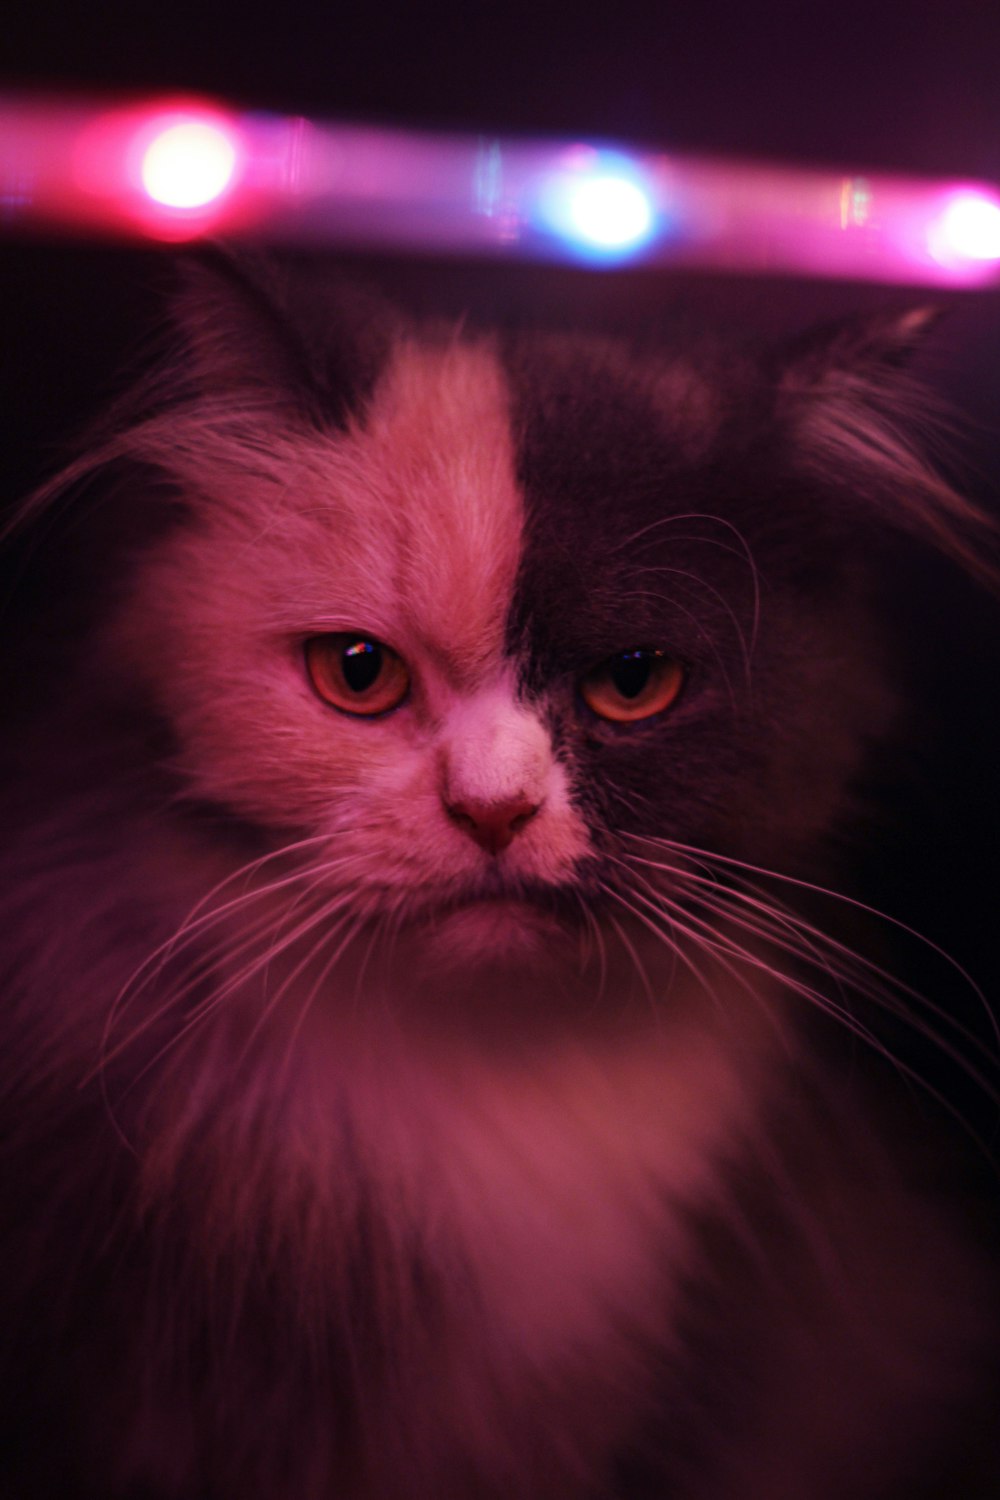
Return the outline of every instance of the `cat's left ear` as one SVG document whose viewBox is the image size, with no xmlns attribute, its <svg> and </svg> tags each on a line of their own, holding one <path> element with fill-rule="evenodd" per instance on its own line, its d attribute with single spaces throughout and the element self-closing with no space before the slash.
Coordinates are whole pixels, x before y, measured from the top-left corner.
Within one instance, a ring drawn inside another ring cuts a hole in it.
<svg viewBox="0 0 1000 1500">
<path fill-rule="evenodd" d="M 323 261 L 297 260 L 210 243 L 182 260 L 172 316 L 184 350 L 179 371 L 197 395 L 213 395 L 295 410 L 322 425 L 341 425 L 365 402 L 376 380 L 401 319 L 377 293 L 367 286 L 347 285 Z"/>
</svg>

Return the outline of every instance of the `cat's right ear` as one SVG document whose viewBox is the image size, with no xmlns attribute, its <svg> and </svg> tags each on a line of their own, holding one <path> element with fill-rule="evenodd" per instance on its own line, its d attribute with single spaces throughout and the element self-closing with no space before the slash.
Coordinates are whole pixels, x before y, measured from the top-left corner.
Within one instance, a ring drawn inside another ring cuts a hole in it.
<svg viewBox="0 0 1000 1500">
<path fill-rule="evenodd" d="M 889 310 L 873 318 L 849 319 L 815 330 L 777 353 L 776 381 L 790 454 L 797 469 L 822 487 L 835 475 L 843 495 L 851 495 L 859 525 L 871 520 L 915 538 L 952 559 L 995 593 L 1000 593 L 1000 524 L 992 513 L 966 499 L 940 470 L 928 451 L 934 438 L 947 434 L 947 424 L 932 393 L 910 375 L 909 366 L 943 312 L 933 305 L 919 305 L 900 311 Z"/>
<path fill-rule="evenodd" d="M 183 261 L 172 312 L 183 346 L 181 376 L 192 394 L 218 397 L 294 411 L 321 426 L 343 425 L 365 402 L 384 364 L 399 318 L 381 298 L 367 290 L 347 287 L 319 262 L 285 260 L 210 243 Z"/>
</svg>

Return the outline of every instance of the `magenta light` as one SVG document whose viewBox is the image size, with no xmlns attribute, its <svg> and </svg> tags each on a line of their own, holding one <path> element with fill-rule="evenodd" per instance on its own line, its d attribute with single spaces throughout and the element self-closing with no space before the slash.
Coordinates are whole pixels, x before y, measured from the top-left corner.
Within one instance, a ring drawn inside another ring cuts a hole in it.
<svg viewBox="0 0 1000 1500">
<path fill-rule="evenodd" d="M 178 99 L 133 103 L 55 100 L 19 97 L 0 100 L 0 223 L 12 231 L 21 228 L 74 231 L 106 236 L 183 240 L 238 227 L 240 214 L 234 194 L 246 166 L 246 150 L 239 121 L 212 105 L 198 100 Z"/>
<path fill-rule="evenodd" d="M 203 209 L 223 196 L 232 183 L 237 163 L 237 148 L 233 133 L 219 121 L 189 115 L 166 118 L 156 129 L 142 153 L 140 175 L 143 188 L 150 199 L 164 208 L 182 210 Z"/>
<path fill-rule="evenodd" d="M 596 265 L 632 262 L 743 272 L 773 272 L 928 285 L 979 286 L 1000 282 L 1000 192 L 987 185 L 826 171 L 629 150 L 596 144 L 458 137 L 231 112 L 201 100 L 101 101 L 19 96 L 0 98 L 0 226 L 11 232 L 64 232 L 177 241 L 217 233 L 292 244 L 574 260 Z"/>
<path fill-rule="evenodd" d="M 997 194 L 975 189 L 967 189 L 953 194 L 929 229 L 928 244 L 931 254 L 944 266 L 959 266 L 967 262 L 1000 263 L 1000 199 Z"/>
<path fill-rule="evenodd" d="M 135 233 L 156 239 L 183 240 L 230 227 L 233 218 L 227 201 L 244 163 L 245 151 L 238 123 L 213 106 L 197 101 L 185 100 L 121 108 L 99 109 L 81 130 L 72 148 L 74 183 L 79 195 L 76 202 L 89 226 L 109 232 Z"/>
</svg>

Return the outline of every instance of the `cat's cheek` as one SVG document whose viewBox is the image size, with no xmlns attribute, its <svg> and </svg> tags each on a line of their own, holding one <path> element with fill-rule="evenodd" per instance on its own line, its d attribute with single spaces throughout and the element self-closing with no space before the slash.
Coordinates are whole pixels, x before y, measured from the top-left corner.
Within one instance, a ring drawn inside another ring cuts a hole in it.
<svg viewBox="0 0 1000 1500">
<path fill-rule="evenodd" d="M 324 823 L 334 858 L 349 861 L 353 884 L 384 894 L 392 901 L 407 899 L 416 904 L 443 899 L 472 884 L 480 875 L 484 856 L 468 839 L 458 833 L 444 811 L 437 772 L 426 756 L 397 743 L 394 757 L 358 766 L 350 790 L 330 797 Z"/>
</svg>

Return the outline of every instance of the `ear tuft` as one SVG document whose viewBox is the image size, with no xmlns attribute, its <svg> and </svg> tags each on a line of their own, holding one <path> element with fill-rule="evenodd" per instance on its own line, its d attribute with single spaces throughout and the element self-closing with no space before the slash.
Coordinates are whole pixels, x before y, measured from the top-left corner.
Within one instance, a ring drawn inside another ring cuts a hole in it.
<svg viewBox="0 0 1000 1500">
<path fill-rule="evenodd" d="M 219 393 L 271 395 L 277 404 L 309 386 L 306 363 L 284 321 L 280 286 L 274 267 L 261 257 L 233 255 L 221 245 L 209 245 L 181 262 L 180 283 L 173 305 L 174 319 L 184 343 L 188 376 L 198 394 Z"/>
<path fill-rule="evenodd" d="M 795 467 L 822 487 L 836 480 L 859 508 L 857 517 L 912 536 L 951 559 L 994 592 L 1000 593 L 1000 526 L 991 514 L 963 497 L 929 459 L 927 448 L 946 435 L 950 425 L 931 392 L 904 369 L 942 315 L 941 308 L 926 305 L 864 319 L 856 319 L 812 332 L 783 354 L 778 393 Z"/>
<path fill-rule="evenodd" d="M 945 308 L 934 304 L 924 304 L 902 310 L 891 310 L 872 316 L 845 319 L 812 330 L 777 353 L 783 372 L 783 388 L 837 385 L 843 376 L 877 379 L 906 368 L 945 315 Z"/>
<path fill-rule="evenodd" d="M 342 425 L 367 397 L 387 356 L 399 319 L 382 299 L 367 290 L 347 287 L 324 264 L 297 262 L 211 243 L 184 261 L 173 314 L 185 346 L 187 377 L 198 395 L 241 396 L 276 407 L 294 408 L 319 425 Z"/>
</svg>

